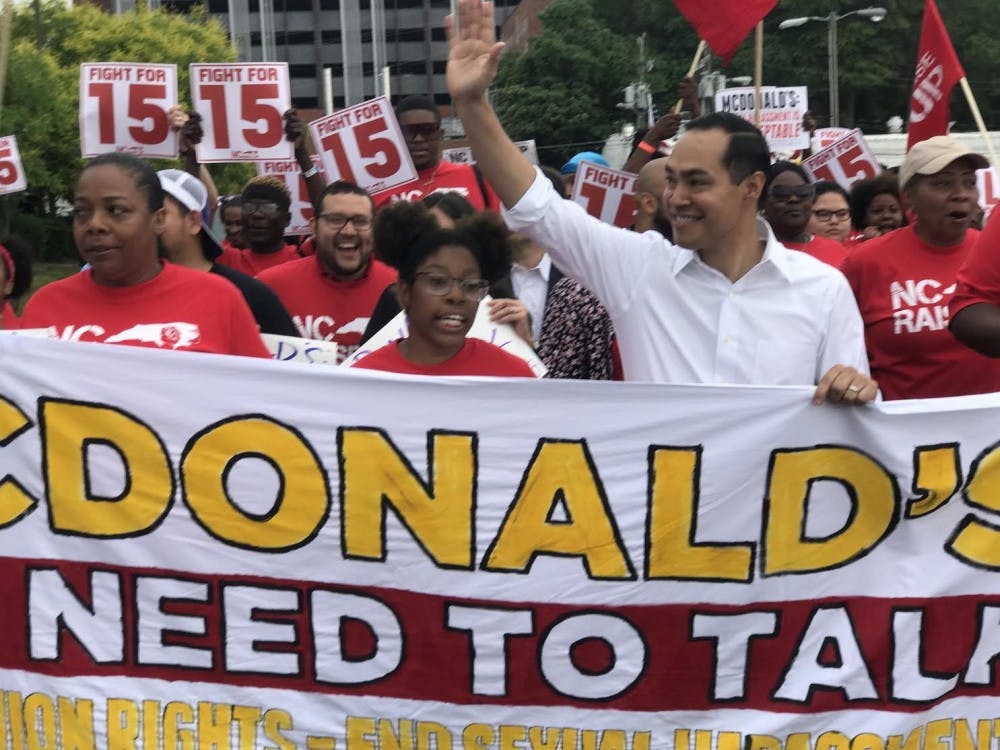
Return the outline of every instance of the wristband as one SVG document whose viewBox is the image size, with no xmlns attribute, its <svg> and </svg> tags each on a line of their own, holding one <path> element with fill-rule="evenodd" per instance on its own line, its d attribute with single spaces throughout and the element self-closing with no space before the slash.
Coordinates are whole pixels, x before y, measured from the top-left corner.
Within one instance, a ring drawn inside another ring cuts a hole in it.
<svg viewBox="0 0 1000 750">
<path fill-rule="evenodd" d="M 320 173 L 318 166 L 312 165 L 309 169 L 302 172 L 302 178 L 308 179 Z"/>
<path fill-rule="evenodd" d="M 655 154 L 659 150 L 654 146 L 644 141 L 640 141 L 637 145 L 637 148 L 642 150 L 650 154 Z"/>
</svg>

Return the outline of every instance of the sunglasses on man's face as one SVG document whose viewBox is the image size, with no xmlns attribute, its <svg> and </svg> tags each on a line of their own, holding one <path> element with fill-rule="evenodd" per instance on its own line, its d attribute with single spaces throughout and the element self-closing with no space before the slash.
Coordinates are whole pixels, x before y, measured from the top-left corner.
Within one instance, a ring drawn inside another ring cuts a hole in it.
<svg viewBox="0 0 1000 750">
<path fill-rule="evenodd" d="M 402 133 L 405 139 L 409 141 L 415 140 L 417 136 L 421 136 L 426 140 L 432 140 L 438 138 L 441 133 L 441 129 L 439 125 L 434 123 L 418 123 L 414 124 L 400 124 Z"/>
</svg>

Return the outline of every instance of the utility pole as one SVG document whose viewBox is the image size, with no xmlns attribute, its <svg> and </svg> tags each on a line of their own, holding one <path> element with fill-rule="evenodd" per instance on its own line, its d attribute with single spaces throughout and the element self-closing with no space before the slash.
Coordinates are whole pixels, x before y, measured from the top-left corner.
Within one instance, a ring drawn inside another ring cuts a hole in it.
<svg viewBox="0 0 1000 750">
<path fill-rule="evenodd" d="M 646 57 L 645 48 L 646 33 L 645 32 L 637 38 L 638 55 L 636 80 L 632 81 L 624 90 L 624 101 L 617 104 L 617 108 L 634 111 L 636 128 L 641 129 L 651 127 L 657 118 L 649 84 L 645 80 L 646 74 L 653 68 L 654 62 Z"/>
</svg>

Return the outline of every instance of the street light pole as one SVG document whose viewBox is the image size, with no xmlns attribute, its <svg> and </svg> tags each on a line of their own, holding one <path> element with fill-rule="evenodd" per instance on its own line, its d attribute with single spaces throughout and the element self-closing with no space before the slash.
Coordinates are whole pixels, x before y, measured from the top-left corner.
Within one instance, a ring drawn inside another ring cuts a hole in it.
<svg viewBox="0 0 1000 750">
<path fill-rule="evenodd" d="M 780 30 L 801 26 L 810 21 L 825 21 L 828 25 L 828 80 L 830 88 L 829 97 L 830 127 L 839 127 L 839 70 L 838 25 L 839 21 L 854 15 L 866 18 L 871 21 L 877 23 L 884 19 L 887 13 L 886 9 L 881 7 L 871 7 L 840 14 L 832 11 L 825 17 L 798 17 L 785 20 L 778 25 Z"/>
</svg>

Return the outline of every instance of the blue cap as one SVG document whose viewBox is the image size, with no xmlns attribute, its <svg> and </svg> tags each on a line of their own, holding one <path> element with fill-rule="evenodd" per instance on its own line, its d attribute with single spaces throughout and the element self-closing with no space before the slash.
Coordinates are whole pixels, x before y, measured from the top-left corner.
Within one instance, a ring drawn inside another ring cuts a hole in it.
<svg viewBox="0 0 1000 750">
<path fill-rule="evenodd" d="M 606 167 L 610 166 L 606 159 L 599 153 L 591 151 L 585 151 L 575 155 L 559 169 L 562 175 L 575 174 L 581 161 L 586 161 Z"/>
</svg>

